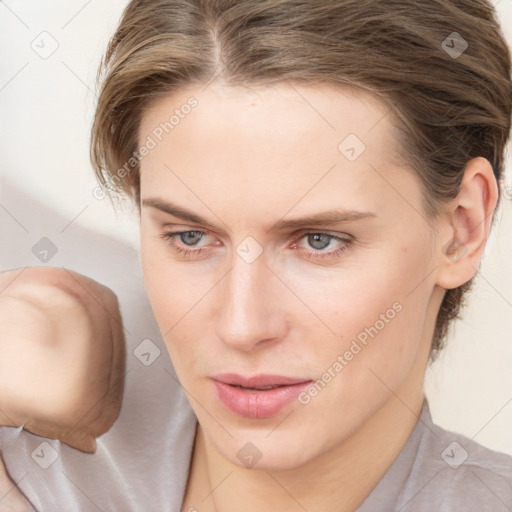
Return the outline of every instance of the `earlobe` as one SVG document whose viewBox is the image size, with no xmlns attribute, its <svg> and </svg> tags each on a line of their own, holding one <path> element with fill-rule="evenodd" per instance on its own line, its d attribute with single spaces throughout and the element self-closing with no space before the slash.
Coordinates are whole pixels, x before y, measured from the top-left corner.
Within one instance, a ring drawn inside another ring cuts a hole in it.
<svg viewBox="0 0 512 512">
<path fill-rule="evenodd" d="M 490 162 L 482 157 L 478 157 L 468 161 L 458 195 L 448 204 L 448 210 L 442 221 L 443 225 L 440 230 L 442 247 L 439 262 L 439 268 L 437 284 L 446 289 L 451 289 L 460 286 L 468 281 L 475 275 L 485 248 L 486 242 L 491 228 L 493 215 L 498 199 L 498 186 Z"/>
</svg>

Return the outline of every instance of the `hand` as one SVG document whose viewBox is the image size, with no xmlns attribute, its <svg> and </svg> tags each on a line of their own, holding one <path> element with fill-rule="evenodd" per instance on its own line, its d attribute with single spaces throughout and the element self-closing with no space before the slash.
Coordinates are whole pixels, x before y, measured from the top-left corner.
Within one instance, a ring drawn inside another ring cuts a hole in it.
<svg viewBox="0 0 512 512">
<path fill-rule="evenodd" d="M 0 512 L 33 512 L 35 510 L 11 480 L 8 475 L 1 457 L 0 455 Z"/>
<path fill-rule="evenodd" d="M 125 357 L 125 343 L 117 297 L 111 290 L 91 279 L 69 270 L 46 267 L 32 267 L 0 274 L 0 389 L 0 425 L 23 427 L 34 434 L 56 439 L 82 451 L 92 453 L 96 448 L 96 437 L 108 431 L 119 415 L 124 385 Z"/>
</svg>

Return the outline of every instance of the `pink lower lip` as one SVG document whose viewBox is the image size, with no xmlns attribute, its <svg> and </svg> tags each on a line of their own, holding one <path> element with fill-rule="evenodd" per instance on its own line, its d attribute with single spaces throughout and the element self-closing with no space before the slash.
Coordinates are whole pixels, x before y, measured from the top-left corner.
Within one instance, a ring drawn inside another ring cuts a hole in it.
<svg viewBox="0 0 512 512">
<path fill-rule="evenodd" d="M 254 390 L 249 391 L 221 382 L 212 379 L 217 397 L 230 411 L 238 415 L 248 418 L 265 418 L 273 416 L 290 403 L 303 391 L 310 385 L 311 381 L 282 386 L 269 390 L 258 391 Z"/>
</svg>

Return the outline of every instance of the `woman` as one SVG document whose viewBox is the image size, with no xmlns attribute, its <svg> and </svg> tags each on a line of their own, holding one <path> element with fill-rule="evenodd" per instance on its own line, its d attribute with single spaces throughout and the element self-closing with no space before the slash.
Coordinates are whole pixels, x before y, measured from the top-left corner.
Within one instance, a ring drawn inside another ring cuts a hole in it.
<svg viewBox="0 0 512 512">
<path fill-rule="evenodd" d="M 512 506 L 512 459 L 433 425 L 423 391 L 425 368 L 441 349 L 449 324 L 457 315 L 480 262 L 498 201 L 512 106 L 509 53 L 488 1 L 324 1 L 319 3 L 290 0 L 246 1 L 140 0 L 129 3 L 106 54 L 91 147 L 94 166 L 104 189 L 129 194 L 140 212 L 142 269 L 153 310 L 179 380 L 199 421 L 188 459 L 175 461 L 171 471 L 188 476 L 173 505 L 160 501 L 134 506 L 133 510 L 243 511 L 509 510 Z M 166 484 L 157 471 L 155 487 Z M 171 437 L 164 442 L 177 445 L 183 440 Z"/>
</svg>

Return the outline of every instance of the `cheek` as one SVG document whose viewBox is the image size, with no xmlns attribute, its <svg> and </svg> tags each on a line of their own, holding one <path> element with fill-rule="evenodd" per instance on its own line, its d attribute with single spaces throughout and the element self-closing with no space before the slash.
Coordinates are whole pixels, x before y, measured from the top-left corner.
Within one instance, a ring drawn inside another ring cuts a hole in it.
<svg viewBox="0 0 512 512">
<path fill-rule="evenodd" d="M 195 342 L 204 330 L 204 309 L 208 302 L 208 294 L 212 291 L 215 280 L 207 273 L 202 273 L 198 275 L 185 263 L 178 263 L 171 258 L 163 247 L 164 241 L 143 235 L 141 239 L 141 266 L 147 294 L 157 323 L 174 365 L 179 366 L 182 359 L 194 360 L 193 353 L 196 347 Z"/>
<path fill-rule="evenodd" d="M 408 287 L 394 284 L 394 279 L 377 281 L 368 282 L 363 290 L 340 299 L 338 308 L 333 308 L 329 301 L 325 301 L 326 308 L 330 307 L 331 315 L 327 314 L 329 310 L 324 310 L 324 321 L 336 329 L 337 337 L 331 336 L 321 344 L 307 346 L 310 364 L 315 370 L 315 384 L 302 399 L 305 428 L 314 433 L 319 429 L 325 429 L 326 443 L 338 441 L 340 433 L 350 434 L 395 394 L 401 395 L 400 389 L 412 374 L 422 346 L 421 333 L 426 307 L 427 288 L 407 297 Z M 318 420 L 323 417 L 329 417 L 329 422 L 320 426 Z M 314 339 L 319 337 L 312 328 L 308 337 Z"/>
<path fill-rule="evenodd" d="M 163 334 L 172 328 L 191 306 L 195 298 L 201 292 L 200 280 L 194 279 L 186 265 L 177 264 L 170 256 L 170 249 L 166 249 L 164 240 L 148 235 L 141 235 L 141 264 L 146 290 L 156 318 Z"/>
<path fill-rule="evenodd" d="M 179 273 L 173 272 L 173 266 L 165 256 L 161 248 L 162 240 L 155 241 L 148 236 L 141 236 L 141 266 L 148 297 L 162 336 L 166 339 L 169 332 L 173 330 L 184 313 L 184 305 L 187 301 L 187 289 L 179 277 Z"/>
<path fill-rule="evenodd" d="M 293 283 L 290 287 L 294 296 L 301 298 L 300 303 L 290 295 L 290 304 L 296 304 L 295 309 L 307 313 L 310 318 L 314 316 L 330 330 L 331 334 L 343 339 L 354 337 L 360 332 L 376 323 L 378 328 L 382 331 L 382 321 L 388 326 L 401 316 L 395 312 L 408 304 L 408 313 L 416 307 L 425 309 L 425 302 L 429 298 L 424 294 L 420 297 L 421 291 L 413 292 L 427 275 L 425 262 L 421 256 L 417 257 L 416 261 L 409 257 L 404 250 L 393 248 L 366 256 L 358 254 L 348 259 L 346 265 L 341 265 L 337 268 L 319 269 L 304 267 L 293 271 L 283 268 L 278 271 L 286 283 Z M 419 328 L 416 322 L 413 327 Z"/>
<path fill-rule="evenodd" d="M 330 269 L 329 273 L 310 275 L 304 273 L 296 275 L 294 291 L 308 307 L 308 312 L 302 307 L 302 317 L 298 314 L 300 305 L 296 306 L 296 320 L 302 324 L 304 347 L 318 375 L 330 370 L 340 376 L 336 380 L 340 387 L 358 395 L 374 385 L 381 386 L 370 370 L 382 376 L 383 380 L 394 387 L 404 378 L 416 358 L 422 339 L 422 332 L 433 285 L 426 278 L 429 273 L 429 263 L 417 246 L 413 252 L 402 247 L 393 247 L 369 258 L 336 270 Z M 343 370 L 337 374 L 333 365 L 339 361 L 338 356 L 342 358 Z M 308 323 L 303 319 L 312 317 L 310 311 L 315 312 L 316 318 Z M 319 340 L 323 342 L 308 345 L 308 340 Z"/>
</svg>

